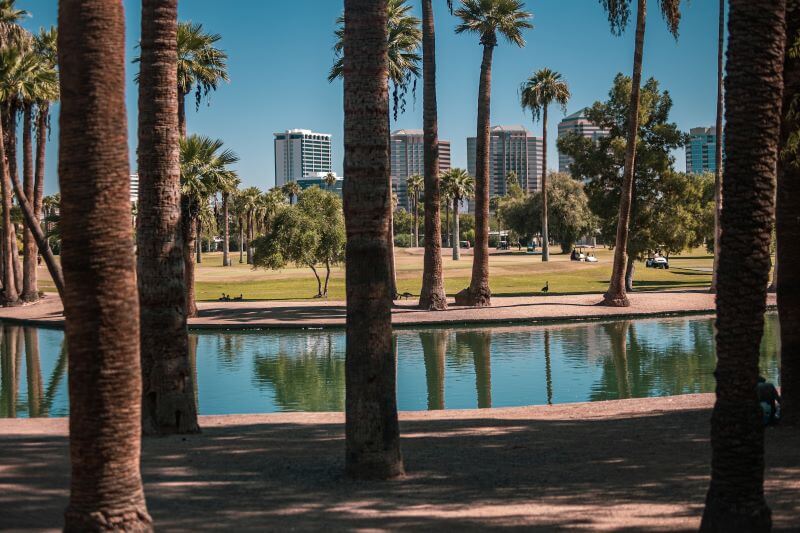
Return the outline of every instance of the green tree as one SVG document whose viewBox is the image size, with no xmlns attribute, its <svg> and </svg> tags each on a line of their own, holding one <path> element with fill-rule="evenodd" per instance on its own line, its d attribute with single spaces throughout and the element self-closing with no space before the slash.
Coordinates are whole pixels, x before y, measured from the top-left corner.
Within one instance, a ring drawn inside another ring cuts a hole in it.
<svg viewBox="0 0 800 533">
<path fill-rule="evenodd" d="M 549 261 L 549 248 L 548 199 L 547 172 L 547 151 L 548 137 L 547 133 L 548 117 L 548 107 L 554 103 L 558 104 L 566 115 L 566 106 L 571 96 L 568 84 L 563 78 L 561 74 L 548 68 L 544 68 L 537 71 L 524 82 L 520 88 L 522 107 L 531 111 L 535 122 L 541 118 L 543 129 L 543 149 L 542 154 L 543 164 L 541 180 L 541 191 L 543 208 L 541 212 L 542 242 L 542 261 Z"/>
<path fill-rule="evenodd" d="M 478 35 L 483 49 L 478 95 L 477 124 L 476 175 L 476 238 L 471 281 L 470 286 L 456 295 L 456 304 L 483 307 L 491 305 L 491 292 L 489 286 L 489 160 L 492 58 L 494 50 L 498 44 L 498 35 L 503 37 L 510 43 L 520 47 L 525 46 L 522 31 L 533 27 L 530 21 L 531 14 L 523 10 L 524 3 L 520 0 L 462 0 L 461 5 L 454 14 L 462 21 L 456 28 L 456 33 L 473 33 Z"/>
<path fill-rule="evenodd" d="M 328 190 L 331 190 L 337 181 L 336 176 L 333 172 L 328 172 L 324 178 L 323 179 L 324 183 L 325 183 Z"/>
<path fill-rule="evenodd" d="M 466 170 L 458 168 L 454 168 L 446 172 L 442 177 L 442 186 L 447 197 L 451 199 L 453 208 L 453 221 L 452 236 L 453 248 L 452 253 L 453 260 L 460 260 L 460 235 L 461 233 L 459 208 L 462 200 L 468 199 L 473 197 L 475 193 L 475 180 Z"/>
<path fill-rule="evenodd" d="M 331 266 L 341 263 L 344 259 L 345 233 L 342 205 L 337 195 L 322 190 L 318 187 L 311 187 L 300 194 L 297 205 L 285 207 L 278 210 L 270 224 L 270 229 L 266 236 L 256 239 L 254 243 L 255 250 L 253 264 L 258 267 L 276 270 L 284 268 L 288 263 L 311 268 L 316 278 L 318 286 L 317 298 L 327 297 Z M 318 269 L 325 266 L 325 277 L 323 282 Z"/>
<path fill-rule="evenodd" d="M 419 247 L 419 224 L 418 220 L 419 212 L 419 202 L 420 194 L 424 189 L 424 178 L 420 175 L 411 175 L 406 180 L 407 189 L 411 200 L 411 210 L 413 218 L 412 232 L 413 242 L 413 247 Z"/>
</svg>

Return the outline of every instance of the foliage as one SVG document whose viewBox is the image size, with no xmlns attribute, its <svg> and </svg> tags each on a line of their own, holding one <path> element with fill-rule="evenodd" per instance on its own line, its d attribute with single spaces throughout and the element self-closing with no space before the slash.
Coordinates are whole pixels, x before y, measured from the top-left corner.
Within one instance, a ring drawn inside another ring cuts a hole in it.
<svg viewBox="0 0 800 533">
<path fill-rule="evenodd" d="M 533 15 L 523 10 L 524 4 L 521 0 L 462 0 L 462 6 L 455 11 L 455 16 L 461 19 L 461 23 L 456 27 L 456 33 L 474 33 L 479 35 L 481 44 L 490 47 L 497 47 L 497 35 L 498 31 L 509 43 L 522 47 L 526 44 L 521 31 L 534 27 L 529 21 Z"/>
<path fill-rule="evenodd" d="M 180 91 L 184 94 L 189 94 L 194 86 L 196 106 L 198 109 L 203 97 L 216 90 L 220 81 L 230 81 L 227 72 L 227 54 L 215 46 L 222 37 L 218 34 L 210 34 L 203 31 L 202 24 L 189 22 L 181 22 L 178 27 L 177 35 L 178 45 L 178 83 Z"/>
<path fill-rule="evenodd" d="M 403 233 L 399 234 L 395 234 L 394 241 L 395 246 L 401 248 L 409 248 L 413 246 L 413 240 L 411 236 L 407 233 Z"/>
<path fill-rule="evenodd" d="M 628 21 L 631 13 L 631 5 L 634 0 L 599 0 L 604 9 L 607 13 L 609 22 L 611 26 L 611 30 L 614 35 L 621 35 L 627 26 Z M 672 35 L 677 37 L 679 24 L 681 19 L 680 4 L 680 0 L 658 0 L 659 7 Z"/>
<path fill-rule="evenodd" d="M 393 215 L 394 233 L 397 236 L 411 234 L 413 225 L 413 215 L 408 211 L 402 208 L 396 210 Z M 409 237 L 410 242 L 411 237 Z"/>
<path fill-rule="evenodd" d="M 343 261 L 345 248 L 345 228 L 341 202 L 337 195 L 316 187 L 312 187 L 300 193 L 297 204 L 292 206 L 284 206 L 278 209 L 265 236 L 255 240 L 253 244 L 255 251 L 253 259 L 254 266 L 274 270 L 282 269 L 289 263 L 299 266 L 306 266 L 312 269 L 318 284 L 318 297 L 323 297 L 327 295 L 330 267 Z M 326 269 L 326 277 L 324 287 L 317 269 L 322 264 Z"/>
<path fill-rule="evenodd" d="M 571 96 L 569 87 L 561 74 L 548 68 L 542 68 L 529 77 L 520 87 L 520 101 L 522 108 L 530 110 L 534 121 L 539 120 L 546 108 L 552 103 L 557 103 L 566 114 L 566 106 Z"/>
</svg>

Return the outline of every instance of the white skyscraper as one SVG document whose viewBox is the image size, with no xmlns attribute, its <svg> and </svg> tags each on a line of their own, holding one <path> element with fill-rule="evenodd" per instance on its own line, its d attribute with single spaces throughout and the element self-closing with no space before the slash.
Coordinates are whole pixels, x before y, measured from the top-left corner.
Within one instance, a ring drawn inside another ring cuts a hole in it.
<svg viewBox="0 0 800 533">
<path fill-rule="evenodd" d="M 407 191 L 406 179 L 413 175 L 424 175 L 424 130 L 412 130 L 408 129 L 394 131 L 391 136 L 391 174 L 393 191 L 398 195 L 398 205 L 405 209 L 411 209 Z M 451 145 L 450 141 L 439 139 L 439 170 L 440 174 L 451 169 Z"/>
<path fill-rule="evenodd" d="M 130 200 L 132 204 L 138 202 L 139 178 L 139 174 L 130 174 Z"/>
<path fill-rule="evenodd" d="M 274 134 L 275 160 L 275 174 L 276 186 L 281 186 L 290 181 L 296 181 L 301 178 L 319 173 L 326 173 L 332 171 L 331 140 L 331 134 L 317 133 L 309 130 L 295 129 Z"/>
<path fill-rule="evenodd" d="M 530 193 L 540 189 L 540 184 L 543 165 L 543 141 L 541 137 L 536 137 L 523 126 L 493 126 L 490 133 L 491 137 L 489 154 L 490 164 L 490 196 L 504 196 L 507 192 L 506 176 L 512 171 L 516 173 L 521 187 L 525 191 Z M 476 158 L 477 140 L 474 136 L 467 139 L 468 161 L 468 171 L 472 176 L 476 176 Z"/>
<path fill-rule="evenodd" d="M 608 135 L 608 130 L 603 129 L 588 120 L 586 116 L 586 107 L 564 118 L 558 125 L 558 137 L 560 138 L 568 133 L 572 132 L 595 141 Z M 559 152 L 559 172 L 569 172 L 573 159 L 566 155 Z"/>
</svg>

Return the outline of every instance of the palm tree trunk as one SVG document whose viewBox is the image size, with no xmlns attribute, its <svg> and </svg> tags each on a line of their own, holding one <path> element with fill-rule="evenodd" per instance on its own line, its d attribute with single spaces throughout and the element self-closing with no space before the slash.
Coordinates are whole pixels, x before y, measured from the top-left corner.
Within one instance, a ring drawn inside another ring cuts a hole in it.
<svg viewBox="0 0 800 533">
<path fill-rule="evenodd" d="M 456 195 L 453 200 L 453 217 L 452 240 L 452 257 L 454 261 L 460 260 L 460 235 L 459 205 L 459 199 Z"/>
<path fill-rule="evenodd" d="M 12 197 L 9 167 L 9 159 L 6 155 L 5 150 L 6 144 L 3 140 L 5 136 L 4 127 L 4 120 L 0 120 L 0 175 L 0 184 L 2 196 L 2 243 L 3 249 L 2 282 L 3 286 L 2 305 L 17 305 L 19 301 L 19 295 L 14 274 L 14 254 L 16 250 L 16 239 L 13 225 L 11 221 Z"/>
<path fill-rule="evenodd" d="M 419 243 L 418 240 L 418 196 L 415 190 L 413 200 L 412 198 L 413 218 L 412 216 L 413 224 L 412 234 L 413 240 L 413 247 L 417 248 Z"/>
<path fill-rule="evenodd" d="M 774 209 L 775 181 L 781 120 L 786 3 L 782 0 L 730 0 L 727 78 L 725 82 L 726 135 L 724 140 L 726 158 L 723 183 L 722 229 L 717 288 L 717 335 L 716 402 L 711 420 L 712 472 L 700 531 L 770 531 L 771 514 L 764 497 L 764 432 L 761 409 L 755 393 L 759 369 L 760 346 L 763 334 L 767 284 L 770 270 L 770 244 Z M 752 120 L 753 116 L 760 117 L 756 125 Z"/>
<path fill-rule="evenodd" d="M 239 262 L 241 265 L 244 261 L 244 248 L 245 244 L 244 229 L 241 219 L 240 218 L 239 225 Z"/>
<path fill-rule="evenodd" d="M 224 231 L 223 240 L 223 266 L 227 267 L 230 266 L 230 229 L 229 206 L 229 193 L 223 193 L 222 198 L 223 224 Z"/>
<path fill-rule="evenodd" d="M 22 267 L 19 259 L 20 253 L 19 242 L 16 235 L 19 233 L 19 228 L 17 224 L 13 222 L 12 227 L 13 234 L 12 247 L 13 260 L 12 264 L 14 272 L 14 278 L 18 294 L 22 292 L 23 284 L 23 280 Z"/>
<path fill-rule="evenodd" d="M 254 234 L 254 229 L 253 231 L 254 222 L 251 213 L 247 218 L 247 264 L 253 264 L 253 251 L 252 242 Z"/>
<path fill-rule="evenodd" d="M 635 260 L 633 256 L 629 256 L 627 262 L 625 273 L 625 284 L 626 292 L 633 292 L 634 288 L 633 286 L 635 270 Z"/>
<path fill-rule="evenodd" d="M 196 244 L 196 231 L 197 227 L 192 213 L 194 210 L 190 204 L 192 202 L 182 195 L 181 218 L 181 226 L 183 237 L 183 250 L 184 272 L 186 288 L 186 312 L 187 318 L 193 318 L 197 316 L 198 311 L 195 299 L 195 261 L 194 252 Z"/>
<path fill-rule="evenodd" d="M 42 416 L 43 386 L 41 372 L 41 362 L 38 341 L 38 330 L 34 328 L 24 328 L 25 351 L 27 382 L 28 402 L 29 417 L 34 418 Z"/>
<path fill-rule="evenodd" d="M 65 531 L 109 530 L 152 531 L 152 521 L 147 511 L 140 472 L 141 426 L 141 375 L 139 341 L 139 309 L 135 275 L 134 241 L 130 228 L 130 193 L 125 92 L 125 29 L 122 3 L 103 0 L 60 0 L 59 5 L 58 59 L 61 90 L 59 169 L 61 204 L 62 259 L 65 277 L 64 313 L 66 318 L 65 337 L 69 350 L 69 435 L 72 472 L 70 498 L 65 514 Z"/>
<path fill-rule="evenodd" d="M 23 290 L 21 295 L 22 301 L 33 302 L 38 300 L 37 265 L 38 250 L 31 229 L 25 228 L 23 234 Z M 35 198 L 34 169 L 32 139 L 32 105 L 27 103 L 24 107 L 23 134 L 23 165 L 24 189 L 26 198 L 31 199 Z"/>
<path fill-rule="evenodd" d="M 188 93 L 184 91 L 178 86 L 178 124 L 180 137 L 185 139 L 187 136 L 187 124 L 186 111 L 185 100 Z"/>
<path fill-rule="evenodd" d="M 177 116 L 174 111 L 177 104 L 177 0 L 142 0 L 141 53 L 139 91 L 139 136 L 138 151 L 139 189 L 137 239 L 138 261 L 137 275 L 140 303 L 142 379 L 142 424 L 144 434 L 194 433 L 199 430 L 193 383 L 189 366 L 184 267 L 181 251 L 183 247 L 181 225 L 179 146 L 179 133 Z"/>
<path fill-rule="evenodd" d="M 445 230 L 445 236 L 446 238 L 445 243 L 447 247 L 451 247 L 451 233 L 452 231 L 450 221 L 450 204 L 449 199 L 447 199 L 445 209 L 446 213 Z"/>
<path fill-rule="evenodd" d="M 432 0 L 422 0 L 422 58 L 423 80 L 423 113 L 425 165 L 425 258 L 422 270 L 422 289 L 419 296 L 419 307 L 431 311 L 444 311 L 447 307 L 447 296 L 444 291 L 444 279 L 442 275 L 442 232 L 441 203 L 439 185 L 439 121 L 436 96 L 436 32 L 434 21 Z"/>
<path fill-rule="evenodd" d="M 638 139 L 640 93 L 647 0 L 638 0 L 637 21 L 631 95 L 628 122 L 627 142 L 623 180 L 620 199 L 618 224 L 615 245 L 612 274 L 609 288 L 604 297 L 603 305 L 615 307 L 626 307 L 630 305 L 625 289 L 625 274 L 627 265 L 629 225 L 631 218 L 631 206 L 633 199 L 633 190 L 635 170 L 636 147 Z"/>
<path fill-rule="evenodd" d="M 37 221 L 41 221 L 43 210 L 43 196 L 44 190 L 45 168 L 46 145 L 49 122 L 49 102 L 39 102 L 37 112 L 35 174 L 34 185 L 35 192 L 33 202 L 34 213 Z"/>
<path fill-rule="evenodd" d="M 17 144 L 17 120 L 18 106 L 16 101 L 9 101 L 5 107 L 5 118 L 7 122 L 7 126 L 5 130 L 6 154 L 8 161 L 9 175 L 12 180 L 18 179 Z M 22 269 L 19 259 L 20 252 L 16 235 L 17 231 L 16 224 L 12 222 L 11 229 L 11 249 L 12 265 L 16 292 L 20 296 L 23 289 Z"/>
<path fill-rule="evenodd" d="M 202 261 L 202 220 L 198 214 L 195 221 L 196 225 L 196 245 L 195 249 L 196 255 L 196 263 L 201 265 Z"/>
<path fill-rule="evenodd" d="M 796 426 L 800 425 L 800 326 L 800 272 L 792 266 L 800 259 L 796 245 L 800 236 L 800 222 L 797 215 L 800 210 L 800 172 L 795 154 L 790 161 L 779 161 L 776 214 L 777 250 L 773 283 L 776 287 L 780 322 L 781 350 L 781 386 L 782 402 L 781 423 Z M 783 122 L 781 154 L 789 136 L 800 130 L 800 122 L 790 110 L 800 93 L 800 61 L 787 57 L 784 72 Z M 787 2 L 787 47 L 791 45 L 789 38 L 795 38 L 800 30 L 800 7 L 797 2 Z M 778 269 L 781 264 L 790 267 Z"/>
<path fill-rule="evenodd" d="M 725 0 L 720 0 L 719 11 L 718 45 L 717 64 L 717 99 L 716 122 L 715 157 L 716 164 L 714 197 L 715 201 L 714 225 L 714 254 L 711 292 L 716 294 L 717 286 L 717 278 L 720 238 L 721 234 L 720 217 L 722 201 L 723 155 L 722 142 L 723 138 L 724 84 L 724 62 Z"/>
<path fill-rule="evenodd" d="M 489 232 L 489 190 L 490 168 L 489 152 L 490 142 L 491 70 L 494 44 L 485 44 L 483 50 L 478 97 L 475 196 L 476 207 L 475 216 L 475 242 L 471 283 L 469 288 L 463 290 L 456 295 L 456 304 L 478 307 L 487 307 L 491 305 L 491 292 L 489 286 L 489 252 L 488 248 Z"/>
<path fill-rule="evenodd" d="M 402 476 L 404 471 L 400 450 L 396 395 L 396 355 L 392 342 L 390 278 L 389 231 L 390 188 L 389 131 L 386 115 L 388 109 L 387 0 L 345 0 L 344 72 L 345 166 L 344 204 L 347 237 L 346 252 L 346 291 L 347 295 L 346 344 L 346 471 L 349 476 L 359 479 L 379 478 L 384 479 Z"/>
<path fill-rule="evenodd" d="M 547 168 L 547 127 L 548 113 L 547 104 L 543 108 L 543 158 L 542 181 L 542 236 L 543 240 L 542 253 L 542 261 L 545 262 L 549 261 L 549 235 L 548 212 Z"/>
</svg>

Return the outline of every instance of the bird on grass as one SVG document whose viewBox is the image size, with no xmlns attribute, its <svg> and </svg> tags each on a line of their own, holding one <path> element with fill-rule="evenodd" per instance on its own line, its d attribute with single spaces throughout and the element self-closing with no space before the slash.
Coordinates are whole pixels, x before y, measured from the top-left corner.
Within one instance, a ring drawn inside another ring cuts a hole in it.
<svg viewBox="0 0 800 533">
<path fill-rule="evenodd" d="M 547 294 L 549 291 L 549 282 L 548 280 L 543 288 L 542 286 L 541 292 L 545 294 Z"/>
</svg>

